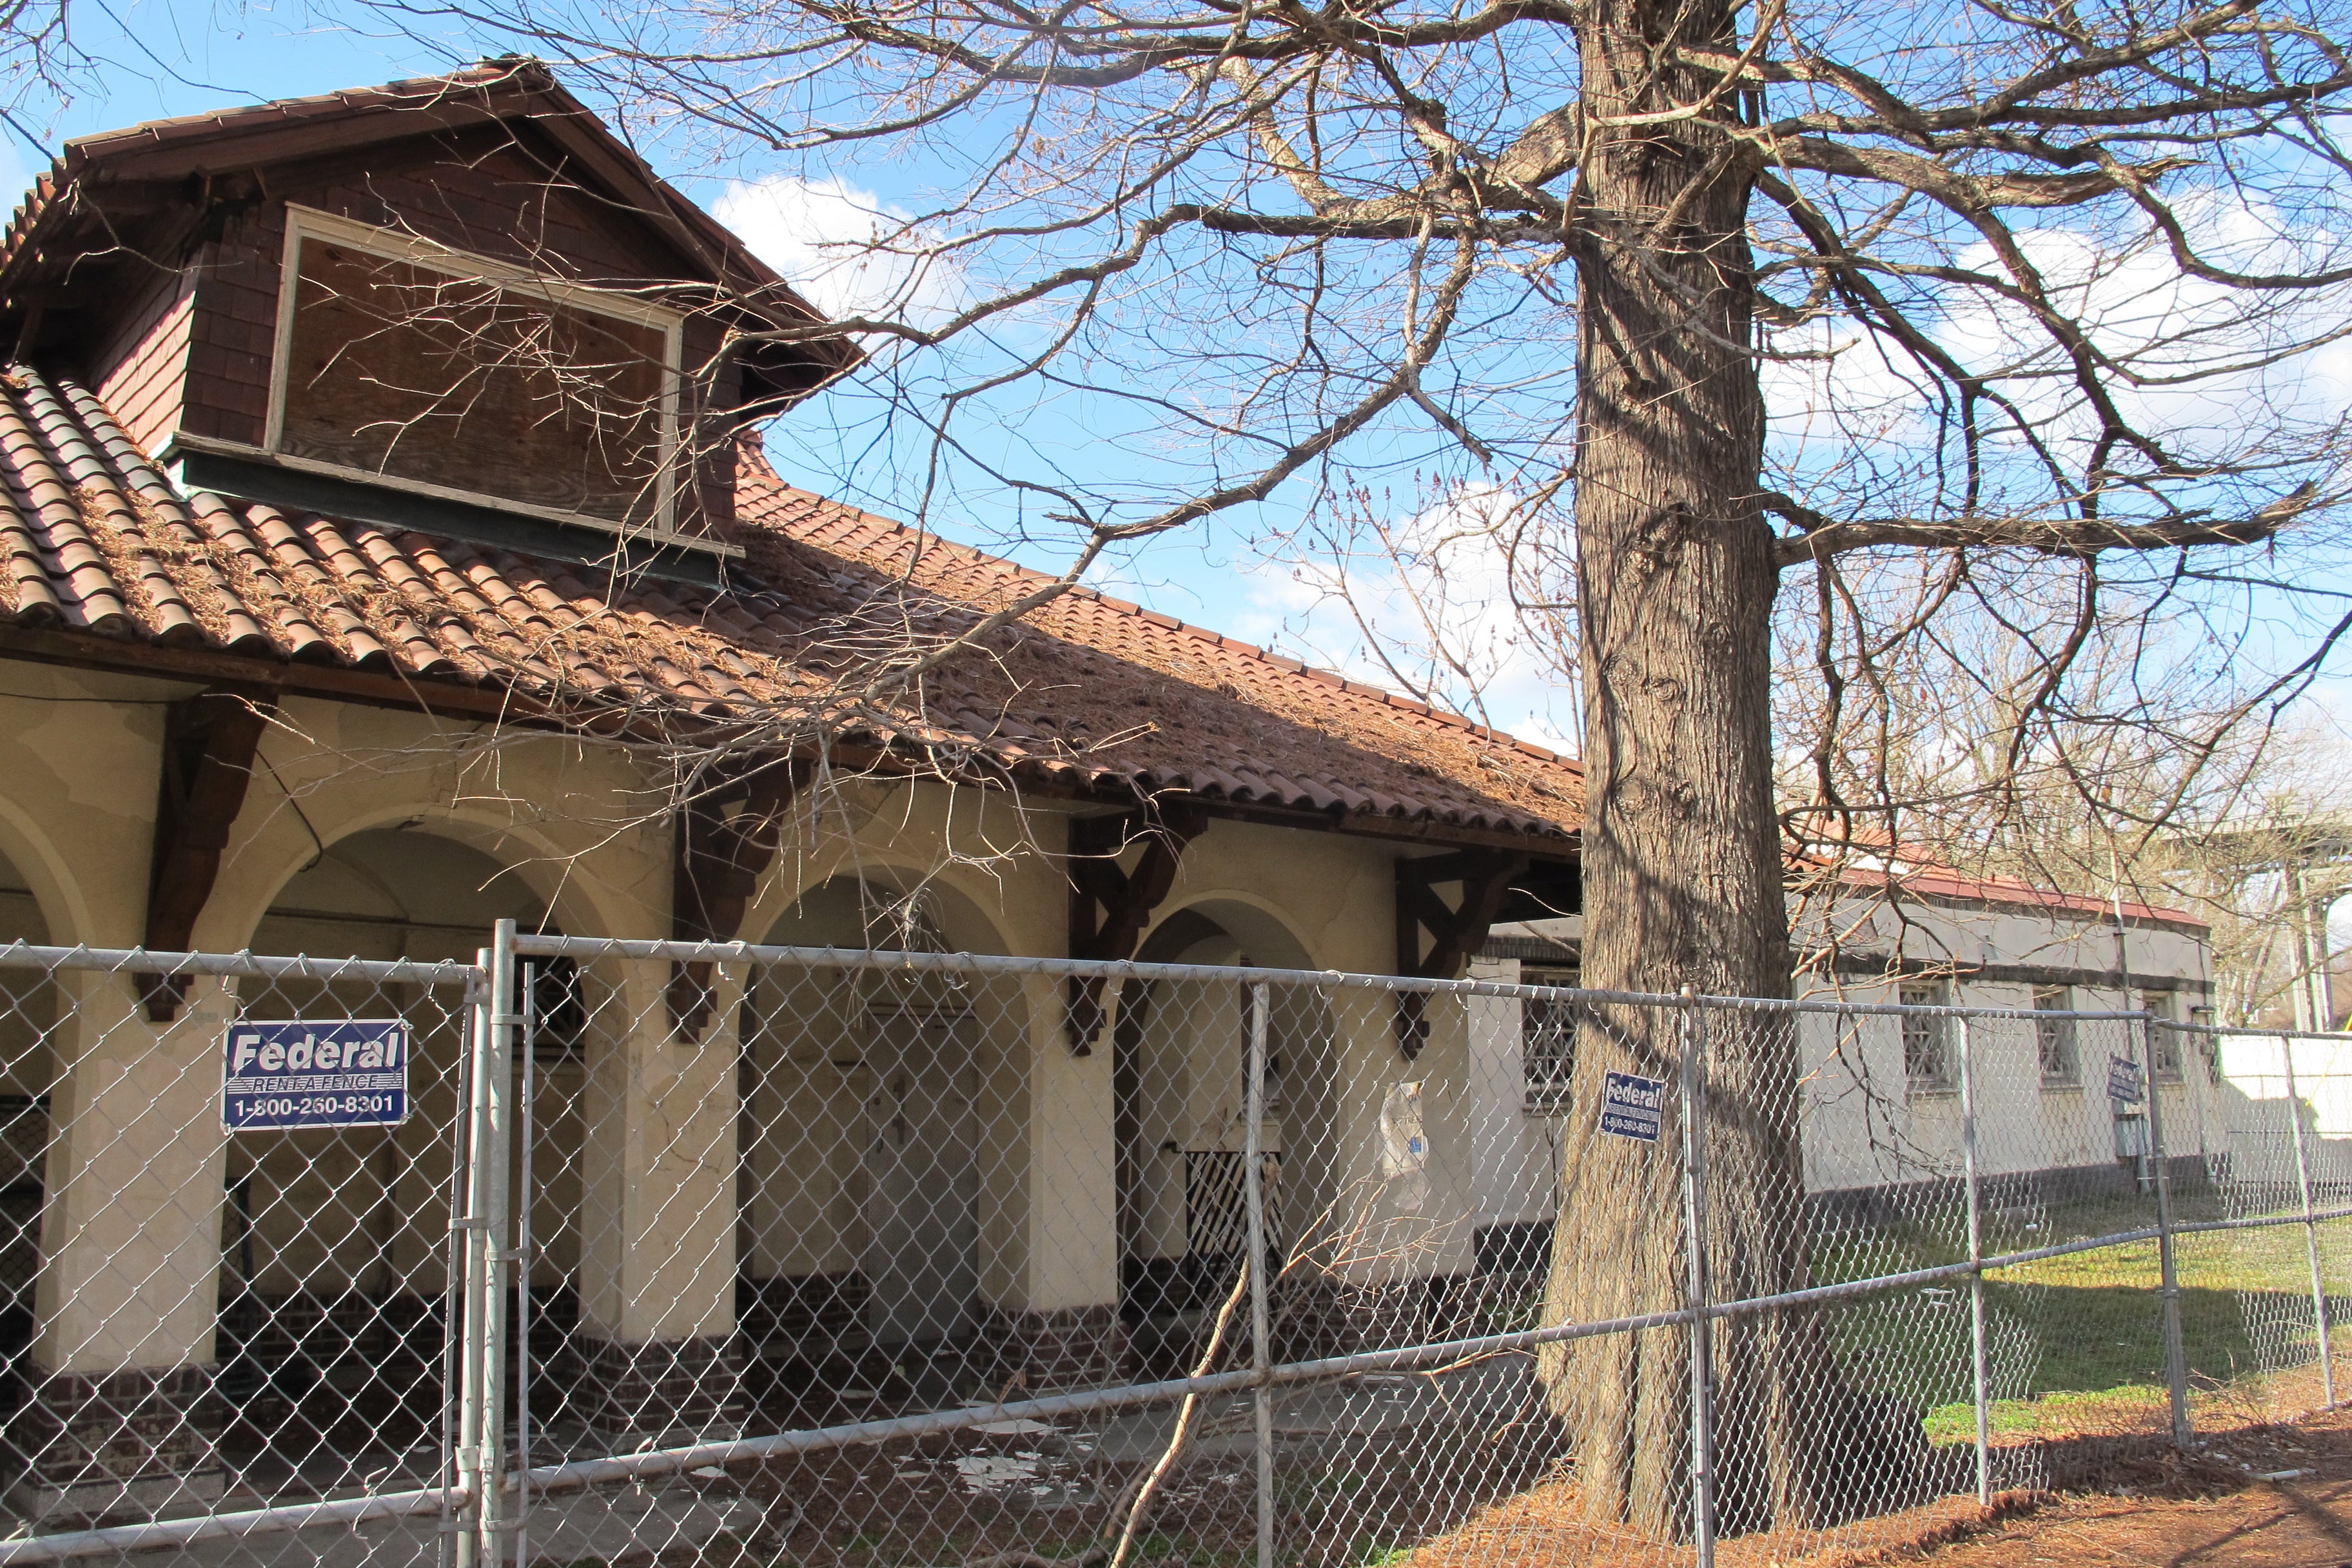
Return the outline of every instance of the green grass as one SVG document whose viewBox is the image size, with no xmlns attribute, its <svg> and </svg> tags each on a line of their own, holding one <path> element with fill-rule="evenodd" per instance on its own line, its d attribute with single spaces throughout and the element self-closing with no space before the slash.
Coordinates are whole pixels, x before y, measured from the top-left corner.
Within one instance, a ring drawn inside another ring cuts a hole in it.
<svg viewBox="0 0 2352 1568">
<path fill-rule="evenodd" d="M 1987 1275 L 1985 1296 L 1990 1360 L 2002 1398 L 1990 1413 L 1996 1432 L 2075 1430 L 2094 1413 L 2107 1422 L 2143 1405 L 2162 1410 L 2167 1382 L 2157 1244 L 2153 1239 L 2045 1260 Z M 2227 1384 L 2262 1370 L 2262 1357 L 2248 1321 L 2263 1321 L 2272 1363 L 2308 1361 L 2312 1352 L 2309 1263 L 2300 1226 L 2183 1237 L 2175 1248 L 2184 1348 L 2193 1385 Z M 1858 1380 L 1926 1407 L 1931 1442 L 1971 1440 L 1968 1283 L 1957 1279 L 1940 1289 L 1896 1290 L 1828 1310 L 1832 1331 Z M 1965 1256 L 1965 1231 L 1947 1222 L 1874 1227 L 1815 1249 L 1815 1278 L 1828 1281 L 1958 1261 Z M 2013 1226 L 1986 1235 L 1987 1250 L 2021 1250 L 2078 1237 L 2141 1228 L 2152 1223 L 2151 1205 L 2110 1198 L 2054 1208 L 2034 1232 Z M 2187 1195 L 2176 1209 L 2181 1219 L 2213 1217 L 2210 1204 Z"/>
</svg>

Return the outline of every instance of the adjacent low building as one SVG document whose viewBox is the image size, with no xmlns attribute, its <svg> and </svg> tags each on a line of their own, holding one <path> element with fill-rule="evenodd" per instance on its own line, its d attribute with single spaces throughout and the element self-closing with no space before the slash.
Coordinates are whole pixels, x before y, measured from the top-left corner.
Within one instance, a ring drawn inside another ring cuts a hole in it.
<svg viewBox="0 0 2352 1568">
<path fill-rule="evenodd" d="M 2001 1019 L 1809 1014 L 1797 1017 L 1807 1194 L 1822 1216 L 1898 1217 L 1962 1173 L 1960 1069 L 1966 1048 L 1981 1128 L 1978 1172 L 1997 1192 L 2032 1192 L 2034 1202 L 2135 1191 L 2147 1173 L 2147 1106 L 2111 1096 L 2118 1059 L 2127 1079 L 2152 1067 L 2166 1143 L 2185 1180 L 2228 1165 L 2201 1156 L 2228 1150 L 2231 1132 L 2278 1120 L 2248 1104 L 2284 1091 L 2231 1070 L 2252 1047 L 2216 1055 L 2204 1036 L 2058 1014 L 2141 1011 L 2178 1025 L 2210 1026 L 2212 981 L 2207 927 L 2189 914 L 2140 903 L 2061 894 L 2009 879 L 1972 877 L 1932 864 L 1847 870 L 1835 892 L 1799 901 L 1793 923 L 1808 951 L 1799 994 L 1822 1002 L 2013 1009 L 2052 1016 Z M 1574 1009 L 1494 998 L 1472 1004 L 1478 1194 L 1486 1252 L 1496 1266 L 1533 1269 L 1549 1240 L 1555 1166 L 1574 1046 Z M 1575 984 L 1582 917 L 1496 925 L 1469 973 L 1498 981 Z M 1712 1019 L 1715 1029 L 1768 1026 L 1751 1016 Z"/>
</svg>

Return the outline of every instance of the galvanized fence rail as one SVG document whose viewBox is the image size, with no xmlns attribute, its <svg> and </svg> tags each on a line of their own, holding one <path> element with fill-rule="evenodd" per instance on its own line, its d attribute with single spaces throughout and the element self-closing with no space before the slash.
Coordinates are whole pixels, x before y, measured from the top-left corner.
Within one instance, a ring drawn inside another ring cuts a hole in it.
<svg viewBox="0 0 2352 1568">
<path fill-rule="evenodd" d="M 23 1257 L 6 1563 L 169 1548 L 218 1562 L 573 1563 L 650 1553 L 827 1567 L 1071 1559 L 1279 1563 L 1704 1563 L 1730 1537 L 1866 1544 L 1889 1515 L 2076 1478 L 2106 1458 L 2336 1399 L 2332 1341 L 2352 1283 L 2352 1042 L 2187 1026 L 2144 1013 L 1650 995 L 1265 968 L 1204 937 L 1199 963 L 1097 963 L 946 952 L 593 940 L 520 933 L 503 922 L 473 964 L 0 948 L 0 1091 L 41 1194 L 0 1258 Z M 399 1116 L 301 1106 L 318 1047 L 400 1026 L 407 1045 Z"/>
</svg>

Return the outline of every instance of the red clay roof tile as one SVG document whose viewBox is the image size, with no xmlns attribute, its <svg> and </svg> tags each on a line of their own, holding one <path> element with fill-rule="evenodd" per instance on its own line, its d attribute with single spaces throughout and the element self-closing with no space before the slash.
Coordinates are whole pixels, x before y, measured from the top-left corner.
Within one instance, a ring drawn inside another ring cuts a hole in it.
<svg viewBox="0 0 2352 1568">
<path fill-rule="evenodd" d="M 745 572 L 731 592 L 614 579 L 594 568 L 176 489 L 87 388 L 17 366 L 0 384 L 0 624 L 80 624 L 133 640 L 189 641 L 223 651 L 503 686 L 585 721 L 619 704 L 720 717 L 824 698 L 826 675 L 895 646 L 908 626 L 943 637 L 1034 590 L 1044 579 L 1014 564 L 795 489 L 751 463 L 737 497 Z M 1559 839 L 1575 831 L 1583 784 L 1576 763 L 1450 715 L 1089 590 L 1060 598 L 927 676 L 923 710 L 856 716 L 868 739 L 983 751 L 1001 765 L 1121 794 L 1173 790 L 1335 816 L 1376 816 Z"/>
</svg>

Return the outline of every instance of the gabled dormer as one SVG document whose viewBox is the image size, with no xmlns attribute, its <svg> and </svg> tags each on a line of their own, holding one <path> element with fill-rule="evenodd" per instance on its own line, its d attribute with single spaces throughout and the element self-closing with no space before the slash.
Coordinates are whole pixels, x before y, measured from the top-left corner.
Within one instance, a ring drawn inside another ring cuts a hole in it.
<svg viewBox="0 0 2352 1568">
<path fill-rule="evenodd" d="M 56 365 L 97 388 L 136 439 L 194 489 L 582 562 L 612 557 L 707 580 L 730 557 L 737 428 L 783 408 L 855 362 L 845 343 L 775 342 L 816 323 L 818 315 L 711 218 L 670 188 L 534 61 L 499 61 L 451 76 L 151 124 L 72 142 L 12 225 L 0 262 L 0 326 L 29 362 Z"/>
</svg>

